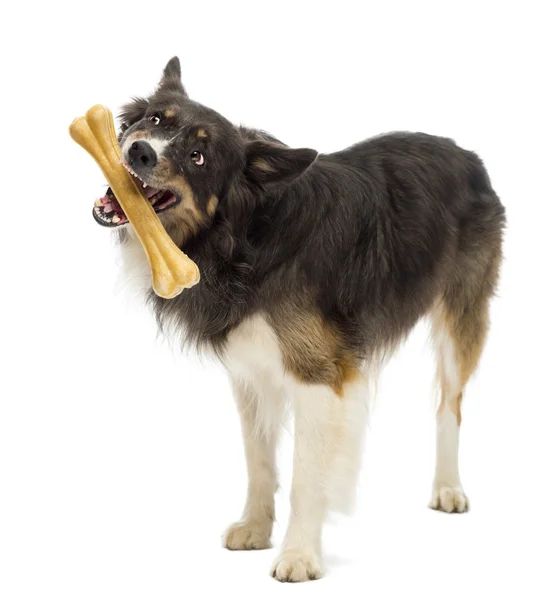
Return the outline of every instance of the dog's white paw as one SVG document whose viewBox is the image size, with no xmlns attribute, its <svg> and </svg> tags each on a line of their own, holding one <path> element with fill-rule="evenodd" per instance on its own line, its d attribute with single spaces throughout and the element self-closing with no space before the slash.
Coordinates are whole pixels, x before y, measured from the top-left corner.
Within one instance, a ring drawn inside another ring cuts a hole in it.
<svg viewBox="0 0 556 600">
<path fill-rule="evenodd" d="M 282 551 L 274 563 L 271 573 L 274 578 L 283 582 L 302 582 L 321 578 L 323 575 L 320 558 L 315 554 L 304 549 L 288 549 Z"/>
<path fill-rule="evenodd" d="M 429 508 L 450 513 L 456 512 L 460 514 L 469 510 L 469 501 L 460 484 L 453 485 L 439 484 L 434 483 L 431 500 L 429 504 Z"/>
<path fill-rule="evenodd" d="M 272 522 L 267 523 L 263 523 L 255 521 L 241 521 L 231 525 L 224 534 L 223 539 L 223 543 L 225 547 L 231 550 L 258 550 L 270 548 L 271 546 L 270 540 L 272 527 Z"/>
</svg>

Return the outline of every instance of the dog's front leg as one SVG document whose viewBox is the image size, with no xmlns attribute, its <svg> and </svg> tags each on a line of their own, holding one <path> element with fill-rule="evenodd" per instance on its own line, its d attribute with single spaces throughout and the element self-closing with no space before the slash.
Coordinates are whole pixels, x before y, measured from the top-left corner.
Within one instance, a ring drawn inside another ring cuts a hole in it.
<svg viewBox="0 0 556 600">
<path fill-rule="evenodd" d="M 275 460 L 276 446 L 282 423 L 284 408 L 283 397 L 279 390 L 274 389 L 267 385 L 263 390 L 256 391 L 252 384 L 233 380 L 232 385 L 241 421 L 248 478 L 248 486 L 246 502 L 242 518 L 239 522 L 232 524 L 224 534 L 224 546 L 231 550 L 249 550 L 269 548 L 274 518 L 274 497 L 277 487 L 277 478 Z"/>
<path fill-rule="evenodd" d="M 334 422 L 335 403 L 339 400 L 329 387 L 321 386 L 308 386 L 297 384 L 294 390 L 293 402 L 295 429 L 293 477 L 291 492 L 291 512 L 288 527 L 281 551 L 273 567 L 273 576 L 282 581 L 303 581 L 320 578 L 322 574 L 321 560 L 321 533 L 327 510 L 327 499 L 326 488 L 333 460 L 335 430 L 337 426 Z"/>
<path fill-rule="evenodd" d="M 310 385 L 295 383 L 292 393 L 295 427 L 294 467 L 291 494 L 291 513 L 287 531 L 281 551 L 273 566 L 272 573 L 277 580 L 294 582 L 320 578 L 323 574 L 321 547 L 322 528 L 329 509 L 349 512 L 353 504 L 368 417 L 368 381 L 362 374 L 354 381 L 345 385 L 340 394 L 326 385 Z"/>
</svg>

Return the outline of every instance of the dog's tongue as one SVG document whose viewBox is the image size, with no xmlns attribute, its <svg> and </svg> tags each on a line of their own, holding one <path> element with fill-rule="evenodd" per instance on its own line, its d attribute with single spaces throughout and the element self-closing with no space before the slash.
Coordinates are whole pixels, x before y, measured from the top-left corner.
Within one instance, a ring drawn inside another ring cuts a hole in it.
<svg viewBox="0 0 556 600">
<path fill-rule="evenodd" d="M 116 223 L 123 219 L 127 222 L 127 218 L 122 208 L 112 192 L 111 188 L 108 188 L 107 193 L 101 198 L 95 201 L 95 206 L 97 210 L 100 209 L 102 215 L 108 216 L 114 214 L 119 221 L 111 221 Z M 159 189 L 149 186 L 141 187 L 141 190 L 147 200 L 151 201 L 160 191 Z M 153 204 L 154 200 L 150 203 Z"/>
<path fill-rule="evenodd" d="M 150 186 L 146 186 L 141 188 L 142 193 L 144 194 L 146 198 L 150 200 L 154 196 L 161 190 Z M 105 205 L 108 203 L 113 201 L 113 193 L 109 187 L 106 195 L 97 201 L 97 206 Z"/>
<path fill-rule="evenodd" d="M 114 212 L 120 215 L 123 215 L 123 210 L 119 204 L 115 197 L 109 197 L 107 193 L 106 195 L 96 201 L 95 202 L 95 206 L 103 209 L 104 213 L 109 213 Z"/>
</svg>

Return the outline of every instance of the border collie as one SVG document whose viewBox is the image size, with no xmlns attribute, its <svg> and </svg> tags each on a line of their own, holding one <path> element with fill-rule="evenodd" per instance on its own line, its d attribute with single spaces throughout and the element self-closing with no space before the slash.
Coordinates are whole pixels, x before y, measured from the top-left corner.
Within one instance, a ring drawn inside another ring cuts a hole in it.
<svg viewBox="0 0 556 600">
<path fill-rule="evenodd" d="M 478 155 L 457 146 L 452 140 L 420 133 L 397 132 L 372 138 L 335 153 L 321 154 L 309 148 L 293 149 L 263 131 L 236 126 L 214 111 L 189 99 L 182 83 L 179 60 L 173 57 L 166 66 L 156 91 L 149 98 L 136 98 L 122 109 L 120 143 L 127 165 L 144 184 L 143 190 L 174 242 L 199 265 L 201 283 L 169 301 L 156 297 L 145 283 L 145 294 L 163 331 L 178 334 L 183 342 L 217 355 L 228 371 L 241 420 L 248 474 L 247 498 L 243 515 L 224 535 L 224 545 L 233 551 L 269 548 L 277 483 L 275 456 L 280 431 L 288 410 L 293 413 L 295 450 L 290 517 L 285 539 L 271 572 L 279 581 L 303 581 L 322 577 L 321 533 L 329 510 L 348 510 L 352 503 L 367 423 L 369 377 L 423 316 L 431 319 L 441 393 L 437 414 L 436 467 L 430 508 L 462 514 L 469 506 L 458 472 L 458 442 L 463 391 L 480 358 L 489 325 L 489 302 L 495 291 L 502 254 L 504 211 Z M 92 211 L 99 224 L 118 229 L 127 277 L 148 269 L 146 258 L 110 188 Z"/>
</svg>

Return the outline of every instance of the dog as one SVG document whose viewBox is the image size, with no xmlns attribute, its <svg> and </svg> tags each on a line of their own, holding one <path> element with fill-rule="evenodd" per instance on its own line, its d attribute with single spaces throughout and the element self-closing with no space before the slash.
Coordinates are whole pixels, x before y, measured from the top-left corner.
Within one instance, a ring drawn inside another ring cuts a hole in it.
<svg viewBox="0 0 556 600">
<path fill-rule="evenodd" d="M 94 206 L 93 217 L 104 226 L 117 228 L 126 274 L 131 279 L 144 275 L 144 292 L 163 332 L 178 335 L 183 343 L 216 355 L 227 369 L 241 421 L 248 475 L 247 498 L 242 518 L 225 532 L 223 545 L 232 550 L 264 549 L 270 547 L 277 482 L 275 455 L 281 427 L 288 412 L 293 412 L 295 455 L 291 493 L 291 512 L 285 540 L 270 573 L 279 581 L 305 581 L 323 576 L 321 533 L 328 511 L 348 511 L 353 504 L 366 427 L 370 377 L 422 317 L 430 316 L 441 395 L 437 411 L 436 466 L 430 508 L 460 514 L 470 507 L 458 474 L 458 442 L 463 391 L 480 358 L 489 326 L 489 302 L 496 290 L 506 213 L 477 154 L 458 147 L 452 140 L 419 133 L 399 132 L 377 136 L 335 153 L 321 154 L 310 148 L 291 148 L 264 131 L 234 125 L 216 112 L 190 99 L 183 86 L 179 59 L 169 60 L 156 90 L 149 98 L 135 98 L 122 109 L 119 142 L 128 168 L 142 183 L 142 189 L 171 237 L 200 267 L 201 283 L 169 301 L 156 297 L 149 286 L 147 261 L 111 189 Z"/>
</svg>

